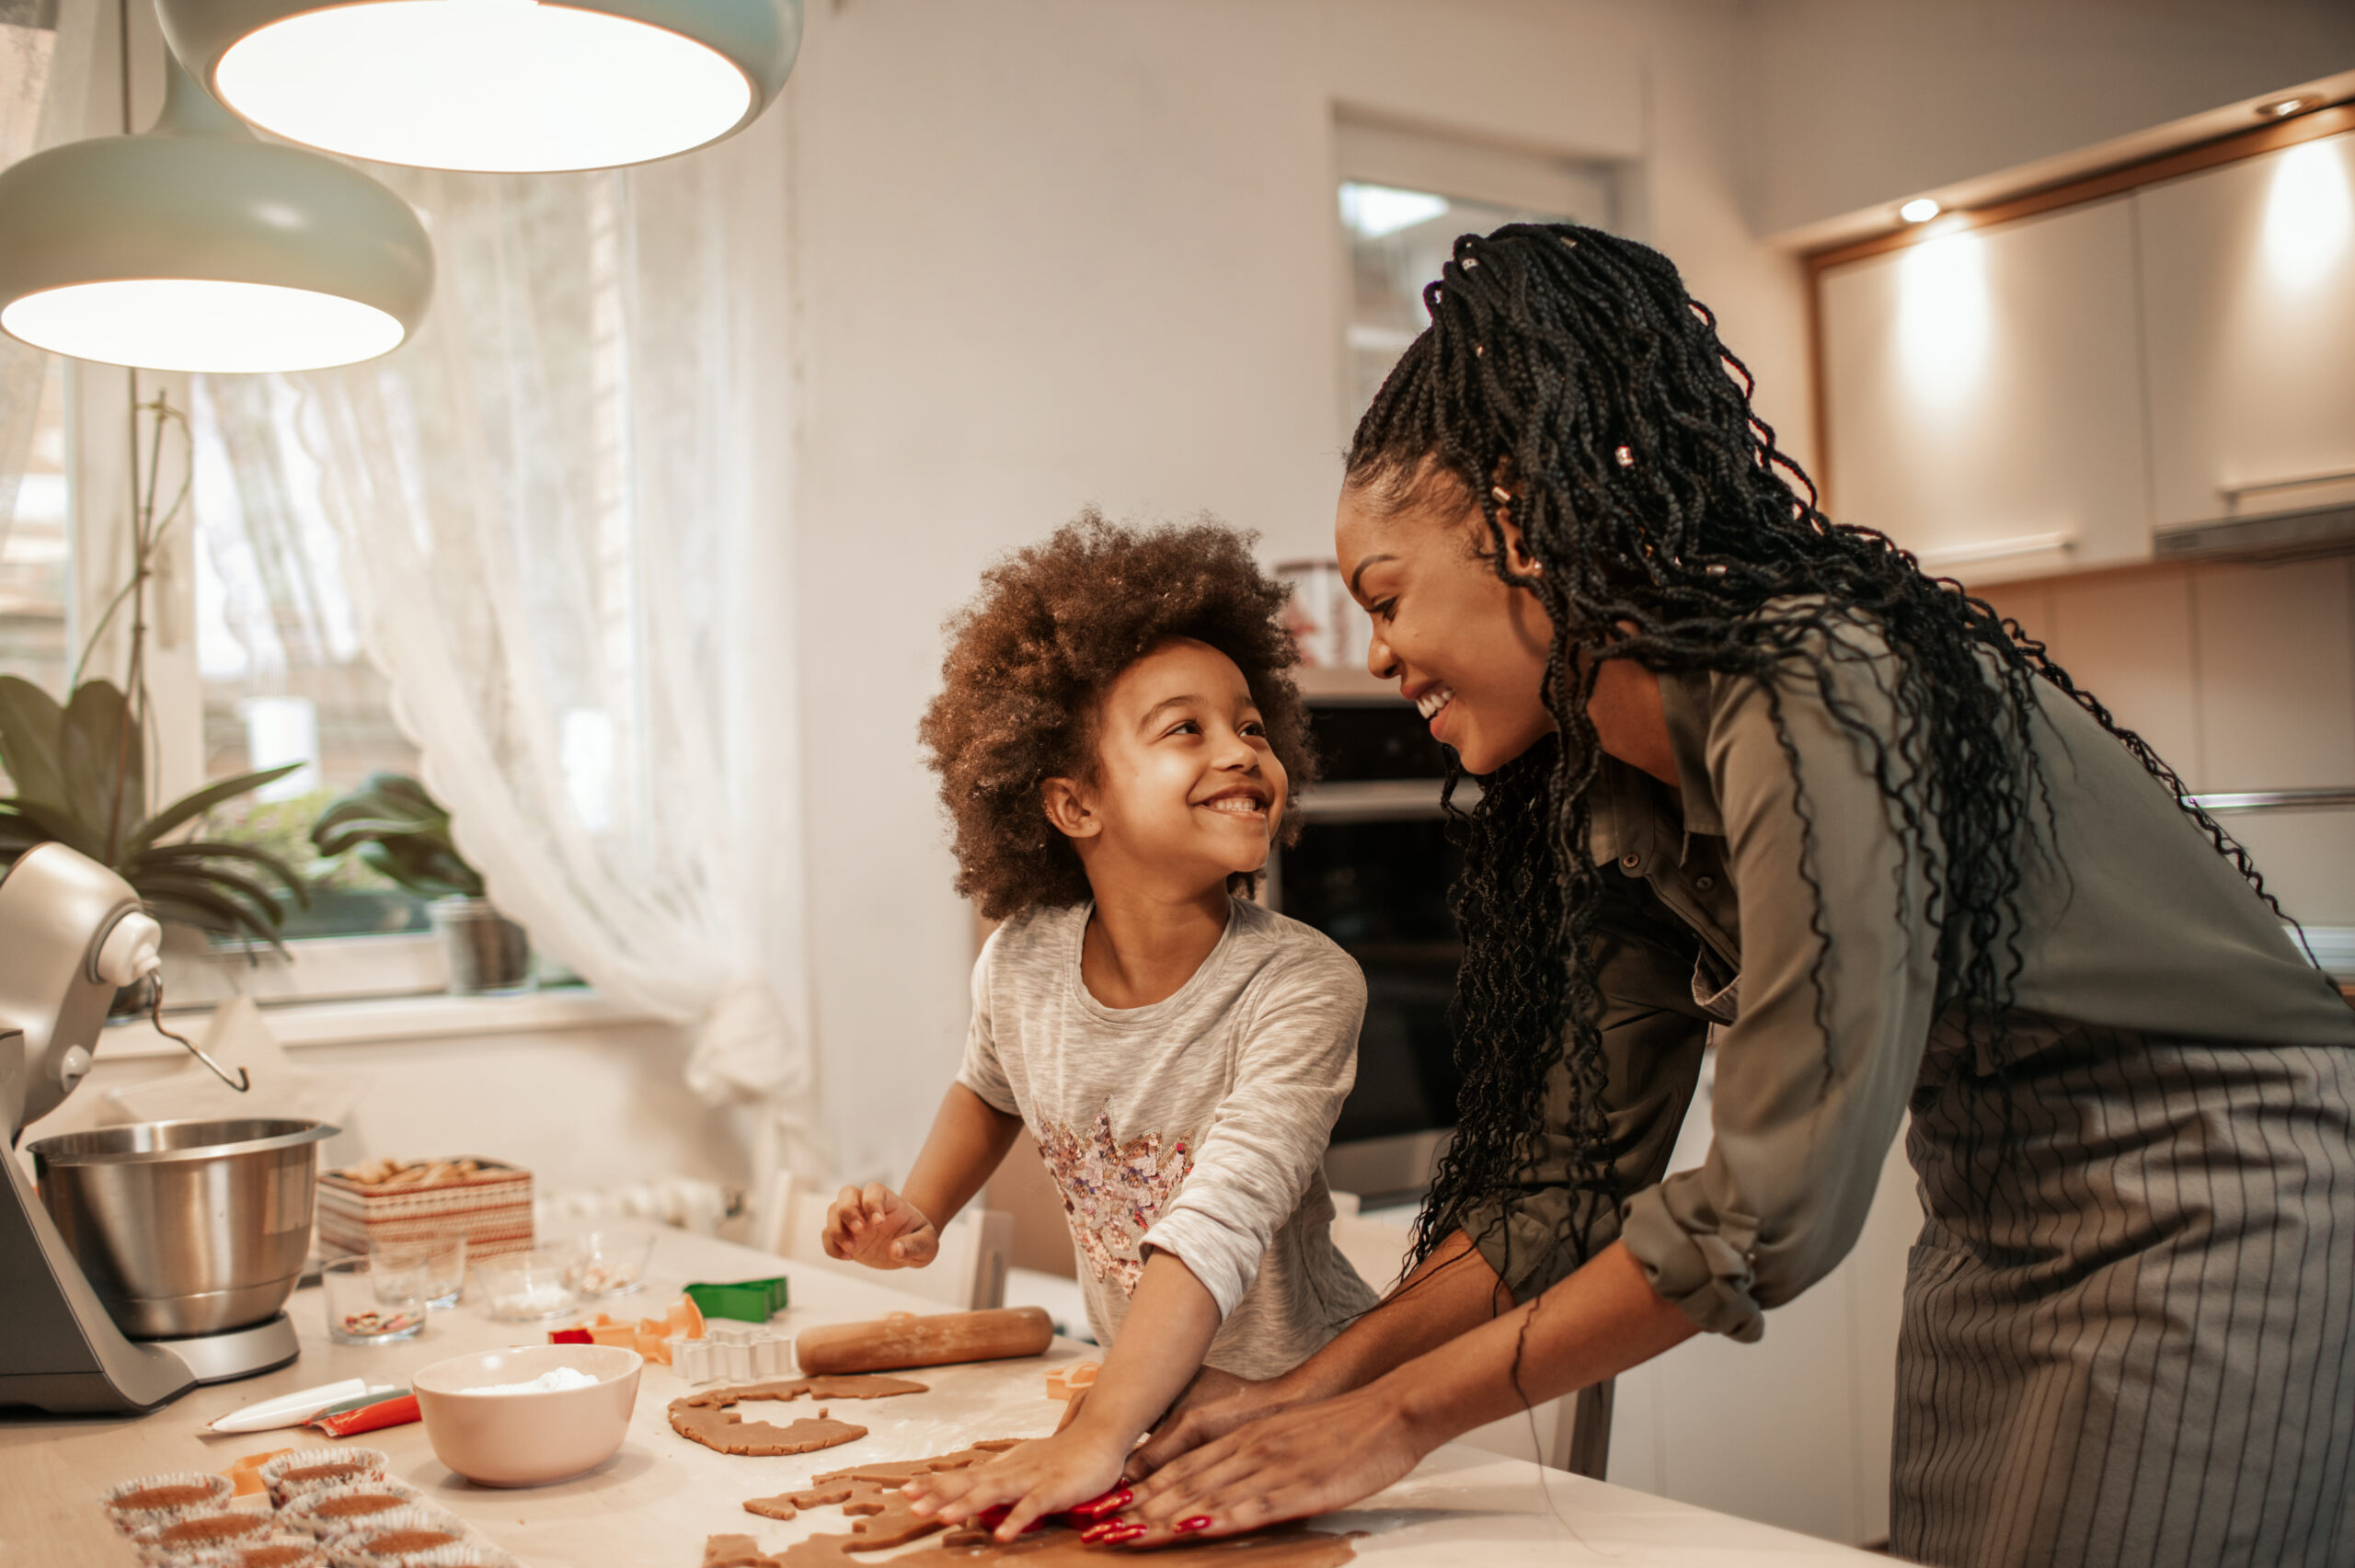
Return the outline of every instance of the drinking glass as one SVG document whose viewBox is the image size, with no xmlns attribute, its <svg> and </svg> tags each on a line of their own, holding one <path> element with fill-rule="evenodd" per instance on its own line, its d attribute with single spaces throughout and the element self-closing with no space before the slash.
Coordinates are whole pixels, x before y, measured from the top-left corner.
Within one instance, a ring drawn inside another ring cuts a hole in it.
<svg viewBox="0 0 2355 1568">
<path fill-rule="evenodd" d="M 380 1345 L 412 1339 L 422 1330 L 427 1317 L 427 1270 L 423 1259 L 401 1260 L 360 1256 L 332 1260 L 323 1267 L 322 1283 L 330 1339 L 345 1345 Z"/>
<path fill-rule="evenodd" d="M 465 1279 L 466 1262 L 466 1239 L 462 1232 L 411 1241 L 371 1242 L 370 1257 L 383 1260 L 395 1268 L 421 1266 L 425 1272 L 425 1294 L 430 1310 L 454 1306 L 460 1298 Z"/>
</svg>

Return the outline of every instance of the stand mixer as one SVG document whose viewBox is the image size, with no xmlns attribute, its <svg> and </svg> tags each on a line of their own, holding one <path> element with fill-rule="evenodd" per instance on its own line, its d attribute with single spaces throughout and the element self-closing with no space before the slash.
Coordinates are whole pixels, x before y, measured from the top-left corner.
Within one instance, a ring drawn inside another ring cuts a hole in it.
<svg viewBox="0 0 2355 1568">
<path fill-rule="evenodd" d="M 138 1412 L 155 1408 L 194 1386 L 258 1374 L 295 1359 L 298 1340 L 281 1308 L 307 1249 L 318 1143 L 336 1130 L 313 1122 L 256 1120 L 149 1123 L 44 1139 L 31 1148 L 42 1174 L 40 1196 L 9 1152 L 0 1208 L 0 1405 L 29 1404 L 57 1413 Z M 0 1097 L 12 1151 L 24 1127 L 57 1108 L 86 1078 L 114 994 L 157 971 L 162 932 L 129 885 L 106 867 L 58 842 L 29 849 L 0 877 Z"/>
</svg>

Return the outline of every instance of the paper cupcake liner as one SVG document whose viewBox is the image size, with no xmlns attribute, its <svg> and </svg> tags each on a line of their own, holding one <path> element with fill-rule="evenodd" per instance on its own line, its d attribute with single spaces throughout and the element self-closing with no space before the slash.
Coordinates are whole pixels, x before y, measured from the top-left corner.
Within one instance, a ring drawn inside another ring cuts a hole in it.
<svg viewBox="0 0 2355 1568">
<path fill-rule="evenodd" d="M 424 1507 L 438 1515 L 444 1512 L 427 1503 L 419 1489 L 396 1478 L 382 1477 L 321 1488 L 294 1496 L 278 1515 L 282 1527 L 322 1539 L 331 1539 L 373 1527 L 385 1514 L 408 1507 Z M 395 1500 L 377 1508 L 340 1513 L 338 1506 L 346 1501 L 388 1496 Z"/>
<path fill-rule="evenodd" d="M 390 1458 L 383 1451 L 366 1448 L 322 1446 L 293 1449 L 264 1466 L 260 1475 L 274 1506 L 283 1507 L 302 1494 L 386 1477 Z"/>
<path fill-rule="evenodd" d="M 335 1537 L 327 1543 L 330 1560 L 339 1568 L 411 1568 L 426 1552 L 446 1547 L 481 1547 L 464 1523 L 431 1506 L 413 1505 L 374 1516 L 370 1528 Z M 437 1533 L 453 1539 L 437 1542 L 414 1539 L 427 1533 Z"/>
<path fill-rule="evenodd" d="M 148 1527 L 169 1523 L 191 1514 L 221 1511 L 228 1508 L 236 1489 L 229 1477 L 205 1472 L 163 1472 L 120 1482 L 108 1488 L 102 1495 L 102 1505 L 117 1528 L 129 1537 Z M 174 1491 L 190 1494 L 178 1501 L 132 1504 L 140 1494 Z"/>
<path fill-rule="evenodd" d="M 167 1559 L 169 1568 L 328 1568 L 330 1561 L 322 1543 L 311 1536 L 279 1532 L 242 1545 Z"/>
<path fill-rule="evenodd" d="M 152 1563 L 176 1562 L 209 1553 L 217 1553 L 229 1546 L 264 1539 L 280 1532 L 270 1515 L 249 1510 L 220 1509 L 184 1516 L 180 1518 L 143 1528 L 132 1536 L 144 1561 Z"/>
<path fill-rule="evenodd" d="M 399 1568 L 524 1568 L 519 1558 L 476 1536 L 464 1543 L 431 1549 L 422 1552 L 397 1558 Z"/>
</svg>

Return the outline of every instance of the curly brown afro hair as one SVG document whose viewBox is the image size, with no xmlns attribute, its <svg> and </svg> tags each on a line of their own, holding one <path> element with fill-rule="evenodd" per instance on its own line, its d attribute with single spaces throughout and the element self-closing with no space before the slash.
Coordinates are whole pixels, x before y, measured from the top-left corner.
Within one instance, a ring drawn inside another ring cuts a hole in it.
<svg viewBox="0 0 2355 1568">
<path fill-rule="evenodd" d="M 1250 536 L 1208 521 L 1141 532 L 1110 524 L 1091 508 L 1044 543 L 1016 552 L 987 569 L 977 596 L 948 622 L 942 691 L 925 711 L 918 731 L 953 824 L 958 892 L 976 900 L 984 918 L 1002 919 L 1033 907 L 1073 905 L 1091 897 L 1079 856 L 1045 816 L 1040 787 L 1051 777 L 1089 778 L 1095 774 L 1094 720 L 1099 700 L 1130 664 L 1169 638 L 1195 638 L 1226 654 L 1246 678 L 1293 796 L 1316 777 L 1304 706 L 1289 671 L 1298 656 L 1282 617 L 1290 589 L 1263 575 L 1248 550 Z M 1286 813 L 1282 841 L 1296 837 L 1298 816 Z M 1254 878 L 1239 876 L 1233 888 L 1247 894 Z"/>
</svg>

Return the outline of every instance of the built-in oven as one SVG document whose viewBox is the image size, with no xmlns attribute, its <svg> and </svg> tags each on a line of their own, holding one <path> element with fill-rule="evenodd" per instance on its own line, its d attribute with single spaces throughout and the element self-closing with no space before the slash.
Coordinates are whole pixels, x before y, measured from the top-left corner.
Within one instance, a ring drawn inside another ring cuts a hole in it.
<svg viewBox="0 0 2355 1568">
<path fill-rule="evenodd" d="M 1368 998 L 1355 1085 L 1334 1132 L 1326 1167 L 1332 1186 L 1373 1202 L 1420 1194 L 1454 1121 L 1458 1086 L 1451 1012 L 1462 947 L 1448 903 L 1462 855 L 1449 839 L 1440 805 L 1446 759 L 1415 710 L 1394 693 L 1369 692 L 1310 697 L 1314 740 L 1325 762 L 1325 779 L 1298 803 L 1304 827 L 1298 842 L 1273 858 L 1264 896 L 1274 908 L 1325 933 L 1356 958 L 1366 977 Z M 1458 785 L 1460 807 L 1476 798 L 1476 786 Z"/>
</svg>

